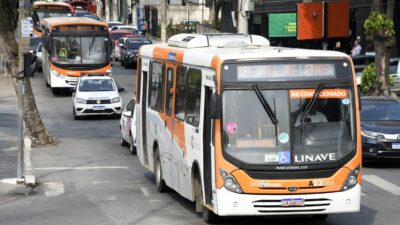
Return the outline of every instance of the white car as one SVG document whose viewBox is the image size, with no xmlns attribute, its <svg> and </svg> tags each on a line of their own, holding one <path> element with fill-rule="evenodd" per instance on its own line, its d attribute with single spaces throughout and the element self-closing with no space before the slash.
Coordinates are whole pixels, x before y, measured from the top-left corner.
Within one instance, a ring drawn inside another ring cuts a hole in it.
<svg viewBox="0 0 400 225">
<path fill-rule="evenodd" d="M 128 146 L 129 144 L 129 147 L 131 154 L 136 154 L 136 116 L 135 105 L 135 101 L 136 100 L 132 99 L 123 110 L 120 121 L 120 127 L 121 135 L 120 140 L 121 146 Z"/>
<path fill-rule="evenodd" d="M 119 25 L 114 25 L 116 26 L 112 26 L 110 29 L 110 31 L 117 30 L 126 30 L 132 33 L 132 35 L 137 35 L 137 27 L 135 26 Z"/>
<path fill-rule="evenodd" d="M 73 115 L 75 120 L 80 118 L 84 116 L 99 115 L 121 115 L 122 109 L 122 100 L 118 92 L 119 91 L 112 77 L 108 75 L 100 74 L 82 75 L 78 81 L 77 85 L 74 89 L 73 97 Z"/>
<path fill-rule="evenodd" d="M 41 72 L 42 68 L 42 43 L 39 43 L 35 51 L 36 55 L 36 70 L 40 70 Z"/>
</svg>

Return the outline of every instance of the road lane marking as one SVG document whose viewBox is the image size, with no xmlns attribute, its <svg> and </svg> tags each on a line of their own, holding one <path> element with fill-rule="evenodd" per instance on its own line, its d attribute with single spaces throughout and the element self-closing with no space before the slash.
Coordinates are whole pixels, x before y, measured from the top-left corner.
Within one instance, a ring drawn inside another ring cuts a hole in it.
<svg viewBox="0 0 400 225">
<path fill-rule="evenodd" d="M 109 181 L 93 181 L 92 184 L 108 184 L 112 182 Z"/>
<path fill-rule="evenodd" d="M 33 169 L 36 170 L 94 170 L 111 169 L 130 169 L 129 167 L 115 166 L 94 166 L 92 167 L 38 167 Z"/>
<path fill-rule="evenodd" d="M 145 197 L 149 197 L 149 193 L 147 189 L 143 187 L 140 187 L 140 188 L 142 192 Z"/>
<path fill-rule="evenodd" d="M 363 175 L 363 179 L 368 182 L 386 191 L 391 193 L 396 196 L 400 196 L 400 187 L 381 178 L 375 175 Z"/>
<path fill-rule="evenodd" d="M 362 192 L 361 191 L 361 196 L 366 196 L 366 193 Z"/>
<path fill-rule="evenodd" d="M 9 147 L 11 148 L 4 149 L 3 152 L 6 152 L 17 151 L 17 147 Z"/>
<path fill-rule="evenodd" d="M 52 197 L 60 195 L 64 193 L 64 184 L 60 182 L 47 182 L 49 183 L 44 183 L 44 192 L 46 197 Z"/>
</svg>

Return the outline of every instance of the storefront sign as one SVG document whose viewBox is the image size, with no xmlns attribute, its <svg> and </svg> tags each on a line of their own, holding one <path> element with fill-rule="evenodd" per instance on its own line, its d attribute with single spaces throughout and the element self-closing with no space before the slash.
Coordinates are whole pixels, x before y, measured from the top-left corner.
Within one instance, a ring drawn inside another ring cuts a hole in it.
<svg viewBox="0 0 400 225">
<path fill-rule="evenodd" d="M 269 37 L 296 37 L 297 35 L 297 14 L 295 13 L 278 13 L 276 14 L 269 14 Z"/>
</svg>

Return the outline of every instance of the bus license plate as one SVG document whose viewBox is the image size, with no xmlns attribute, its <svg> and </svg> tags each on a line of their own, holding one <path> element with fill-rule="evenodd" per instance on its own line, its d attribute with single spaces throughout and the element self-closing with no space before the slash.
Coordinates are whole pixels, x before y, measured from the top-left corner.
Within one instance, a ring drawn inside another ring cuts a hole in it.
<svg viewBox="0 0 400 225">
<path fill-rule="evenodd" d="M 282 199 L 281 202 L 281 206 L 283 207 L 300 206 L 304 206 L 305 202 L 306 201 L 302 198 L 292 198 L 288 199 Z"/>
<path fill-rule="evenodd" d="M 103 106 L 93 106 L 93 110 L 99 111 L 104 110 L 105 110 L 105 107 Z"/>
<path fill-rule="evenodd" d="M 400 143 L 392 143 L 392 149 L 400 149 Z"/>
</svg>

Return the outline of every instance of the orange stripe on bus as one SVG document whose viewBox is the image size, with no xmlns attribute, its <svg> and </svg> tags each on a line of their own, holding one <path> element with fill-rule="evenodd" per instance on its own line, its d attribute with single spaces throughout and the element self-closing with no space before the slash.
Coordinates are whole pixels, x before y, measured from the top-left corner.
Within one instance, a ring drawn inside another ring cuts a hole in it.
<svg viewBox="0 0 400 225">
<path fill-rule="evenodd" d="M 174 62 L 177 62 L 182 63 L 183 61 L 184 52 L 179 50 L 174 49 L 170 49 L 158 47 L 155 47 L 153 50 L 153 58 L 155 59 L 159 59 L 163 60 L 168 61 L 168 57 L 170 53 L 176 53 Z"/>
<path fill-rule="evenodd" d="M 99 72 L 97 73 L 107 72 L 107 70 L 111 70 L 111 62 L 110 64 L 102 68 L 94 70 L 74 71 L 76 70 L 74 70 L 62 69 L 57 67 L 52 64 L 50 64 L 51 69 L 54 70 L 59 73 L 66 76 L 78 77 L 82 74 L 80 73 L 91 72 Z"/>
</svg>

